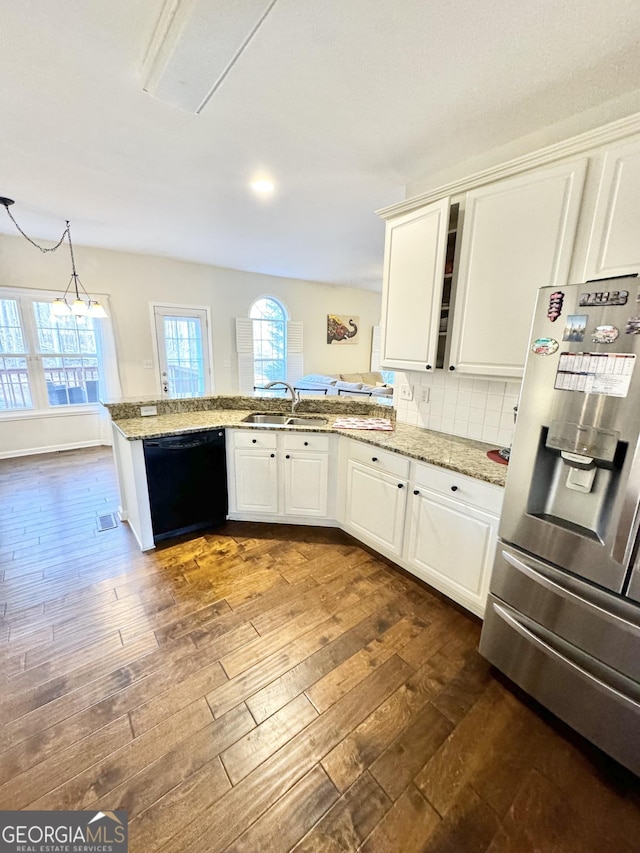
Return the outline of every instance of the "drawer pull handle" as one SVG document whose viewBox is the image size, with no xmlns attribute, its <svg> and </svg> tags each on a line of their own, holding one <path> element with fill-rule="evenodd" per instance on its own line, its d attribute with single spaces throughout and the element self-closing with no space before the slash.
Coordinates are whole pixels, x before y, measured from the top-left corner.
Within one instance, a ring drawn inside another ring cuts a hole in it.
<svg viewBox="0 0 640 853">
<path fill-rule="evenodd" d="M 454 485 L 452 486 L 451 487 L 451 491 L 455 492 L 457 491 L 459 487 L 455 485 Z"/>
<path fill-rule="evenodd" d="M 309 442 L 307 441 L 305 441 L 304 444 L 304 446 L 308 446 Z"/>
<path fill-rule="evenodd" d="M 257 443 L 257 439 L 252 439 L 252 443 L 256 444 Z"/>
<path fill-rule="evenodd" d="M 413 494 L 417 496 L 418 495 L 420 494 L 419 489 L 418 491 L 417 489 L 413 491 Z"/>
<path fill-rule="evenodd" d="M 377 462 L 378 460 L 378 458 L 376 457 L 372 457 L 372 462 Z"/>
<path fill-rule="evenodd" d="M 402 483 L 399 483 L 398 486 L 399 489 L 402 489 L 404 487 Z"/>
</svg>

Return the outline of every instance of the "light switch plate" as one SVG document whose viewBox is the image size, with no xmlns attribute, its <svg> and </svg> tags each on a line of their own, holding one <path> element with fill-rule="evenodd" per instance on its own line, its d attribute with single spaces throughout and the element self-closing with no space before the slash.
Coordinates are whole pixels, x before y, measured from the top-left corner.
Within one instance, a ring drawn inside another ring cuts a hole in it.
<svg viewBox="0 0 640 853">
<path fill-rule="evenodd" d="M 144 417 L 147 416 L 153 416 L 157 415 L 157 406 L 153 405 L 147 406 L 140 406 L 140 415 Z"/>
<path fill-rule="evenodd" d="M 400 399 L 409 401 L 413 400 L 413 388 L 411 385 L 402 384 L 400 387 Z"/>
<path fill-rule="evenodd" d="M 420 390 L 420 397 L 419 402 L 422 404 L 428 404 L 430 397 L 430 387 L 422 387 Z"/>
</svg>

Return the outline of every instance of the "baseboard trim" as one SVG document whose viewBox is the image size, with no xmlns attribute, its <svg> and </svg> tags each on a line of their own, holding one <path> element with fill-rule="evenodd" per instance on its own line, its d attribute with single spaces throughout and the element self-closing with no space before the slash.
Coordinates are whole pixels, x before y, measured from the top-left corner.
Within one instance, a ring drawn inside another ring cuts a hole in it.
<svg viewBox="0 0 640 853">
<path fill-rule="evenodd" d="M 96 446 L 101 446 L 110 447 L 111 443 L 104 439 L 97 439 L 84 442 L 76 442 L 68 444 L 63 444 L 33 448 L 11 451 L 0 451 L 0 459 L 43 454 L 58 452 Z"/>
</svg>

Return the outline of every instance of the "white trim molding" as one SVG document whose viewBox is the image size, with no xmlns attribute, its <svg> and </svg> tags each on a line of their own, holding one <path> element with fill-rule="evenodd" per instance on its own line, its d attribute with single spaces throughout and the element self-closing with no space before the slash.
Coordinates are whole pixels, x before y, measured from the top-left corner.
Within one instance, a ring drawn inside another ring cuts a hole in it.
<svg viewBox="0 0 640 853">
<path fill-rule="evenodd" d="M 489 168 L 395 204 L 380 209 L 375 212 L 382 218 L 387 220 L 448 196 L 454 196 L 504 178 L 513 176 L 524 171 L 546 165 L 571 156 L 582 154 L 590 150 L 625 138 L 640 132 L 640 112 L 584 133 Z"/>
</svg>

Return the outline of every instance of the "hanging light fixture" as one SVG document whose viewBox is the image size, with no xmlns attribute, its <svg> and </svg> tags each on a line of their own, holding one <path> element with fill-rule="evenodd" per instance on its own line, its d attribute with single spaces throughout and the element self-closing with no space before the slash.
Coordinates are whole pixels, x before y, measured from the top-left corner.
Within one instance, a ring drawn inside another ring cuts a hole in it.
<svg viewBox="0 0 640 853">
<path fill-rule="evenodd" d="M 0 202 L 5 208 L 9 217 L 21 235 L 30 243 L 44 253 L 56 251 L 67 238 L 68 241 L 72 267 L 72 273 L 67 287 L 62 296 L 55 298 L 52 305 L 52 314 L 56 316 L 72 315 L 79 316 L 85 316 L 93 318 L 107 318 L 107 314 L 100 302 L 91 298 L 82 283 L 76 271 L 74 254 L 70 230 L 70 222 L 66 220 L 66 226 L 58 242 L 52 247 L 42 247 L 29 237 L 20 227 L 11 213 L 9 207 L 14 204 L 14 200 L 4 197 L 0 197 Z M 66 299 L 74 299 L 70 305 Z"/>
</svg>

